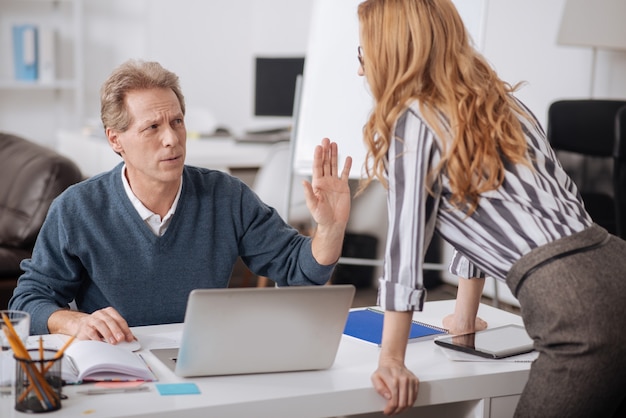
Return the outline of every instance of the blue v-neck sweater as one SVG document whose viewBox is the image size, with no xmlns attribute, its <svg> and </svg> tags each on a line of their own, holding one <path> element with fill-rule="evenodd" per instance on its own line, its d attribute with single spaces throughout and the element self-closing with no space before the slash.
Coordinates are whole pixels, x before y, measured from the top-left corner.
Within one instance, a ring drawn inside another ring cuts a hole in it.
<svg viewBox="0 0 626 418">
<path fill-rule="evenodd" d="M 252 271 L 275 280 L 279 286 L 324 284 L 330 277 L 333 266 L 321 266 L 312 257 L 310 238 L 301 235 L 284 223 L 275 210 L 267 206 L 240 180 L 219 171 L 186 166 L 183 175 L 183 186 L 177 209 L 165 234 L 161 236 L 154 235 L 131 204 L 121 184 L 121 164 L 114 169 L 71 187 L 54 201 L 36 242 L 32 258 L 23 261 L 21 266 L 25 272 L 20 278 L 10 305 L 11 309 L 27 310 L 32 316 L 31 334 L 48 333 L 47 322 L 49 315 L 75 299 L 79 311 L 90 313 L 110 305 L 118 310 L 130 326 L 183 322 L 188 293 L 195 288 L 227 288 L 235 261 L 239 255 Z"/>
</svg>

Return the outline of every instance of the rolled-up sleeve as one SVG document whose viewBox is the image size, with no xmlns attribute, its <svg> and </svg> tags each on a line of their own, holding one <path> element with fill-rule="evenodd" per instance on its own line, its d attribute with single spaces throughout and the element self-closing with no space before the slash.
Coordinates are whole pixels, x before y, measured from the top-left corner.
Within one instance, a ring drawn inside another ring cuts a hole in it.
<svg viewBox="0 0 626 418">
<path fill-rule="evenodd" d="M 398 121 L 395 128 L 395 136 L 390 144 L 387 157 L 388 191 L 387 201 L 389 226 L 383 275 L 380 281 L 378 303 L 384 310 L 399 311 L 422 310 L 426 294 L 423 282 L 424 255 L 434 233 L 440 192 L 429 175 L 429 171 L 439 151 L 435 145 L 432 131 L 410 108 Z"/>
<path fill-rule="evenodd" d="M 450 273 L 465 279 L 478 278 L 485 278 L 487 277 L 485 273 L 468 259 L 459 252 L 455 250 L 451 261 L 448 270 Z"/>
</svg>

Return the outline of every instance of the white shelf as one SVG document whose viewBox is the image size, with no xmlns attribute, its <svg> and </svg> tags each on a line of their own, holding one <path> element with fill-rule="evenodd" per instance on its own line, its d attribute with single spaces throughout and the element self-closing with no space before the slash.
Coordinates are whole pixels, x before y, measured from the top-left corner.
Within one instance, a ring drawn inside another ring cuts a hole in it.
<svg viewBox="0 0 626 418">
<path fill-rule="evenodd" d="M 26 136 L 34 135 L 33 140 L 48 134 L 45 132 L 63 129 L 75 129 L 83 124 L 84 98 L 84 25 L 83 0 L 0 0 L 0 107 L 10 111 L 0 115 L 0 123 L 7 129 Z M 42 29 L 54 31 L 55 39 L 54 53 L 56 78 L 31 81 L 19 80 L 14 79 L 12 34 L 11 27 L 16 24 L 33 24 Z M 51 130 L 44 131 L 23 123 L 29 119 L 32 100 L 36 100 L 40 106 L 45 106 L 60 115 L 67 116 L 58 118 L 54 126 L 50 126 Z M 30 96 L 30 101 L 21 100 L 26 93 Z"/>
<path fill-rule="evenodd" d="M 50 82 L 45 82 L 35 81 L 31 82 L 27 81 L 5 80 L 0 80 L 0 89 L 11 90 L 47 90 L 51 89 L 68 90 L 73 90 L 78 88 L 78 83 L 74 80 L 58 80 Z"/>
</svg>

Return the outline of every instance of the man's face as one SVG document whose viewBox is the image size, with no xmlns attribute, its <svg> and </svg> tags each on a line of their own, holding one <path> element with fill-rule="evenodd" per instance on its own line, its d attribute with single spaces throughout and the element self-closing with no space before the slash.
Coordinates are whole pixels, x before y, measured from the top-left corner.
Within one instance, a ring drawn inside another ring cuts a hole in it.
<svg viewBox="0 0 626 418">
<path fill-rule="evenodd" d="M 127 173 L 131 187 L 147 187 L 168 183 L 177 184 L 181 177 L 184 164 L 186 149 L 186 129 L 184 123 L 184 117 L 175 93 L 170 89 L 148 89 L 132 91 L 128 93 L 125 100 L 131 119 L 129 128 L 124 132 L 120 132 L 107 129 L 107 133 L 112 148 L 122 156 L 127 166 Z"/>
</svg>

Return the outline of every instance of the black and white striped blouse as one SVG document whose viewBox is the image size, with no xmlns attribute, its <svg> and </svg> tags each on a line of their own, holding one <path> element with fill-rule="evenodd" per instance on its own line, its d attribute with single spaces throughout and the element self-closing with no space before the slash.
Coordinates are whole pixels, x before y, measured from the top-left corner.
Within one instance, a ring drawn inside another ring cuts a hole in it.
<svg viewBox="0 0 626 418">
<path fill-rule="evenodd" d="M 456 249 L 450 268 L 452 273 L 465 278 L 489 276 L 504 280 L 511 266 L 523 255 L 544 244 L 580 231 L 593 224 L 585 209 L 577 189 L 556 158 L 538 122 L 520 117 L 528 142 L 533 169 L 527 166 L 507 164 L 504 183 L 499 189 L 482 194 L 476 211 L 469 217 L 450 203 L 451 193 L 448 179 L 443 172 L 437 181 L 427 185 L 427 173 L 440 161 L 442 141 L 427 124 L 419 109 L 419 105 L 414 102 L 398 120 L 395 127 L 395 140 L 391 142 L 388 152 L 387 171 L 389 187 L 388 198 L 389 229 L 383 274 L 379 289 L 379 303 L 384 309 L 400 311 L 421 310 L 424 298 L 423 281 L 424 254 L 435 230 Z M 433 189 L 434 195 L 429 194 L 427 186 Z"/>
</svg>

